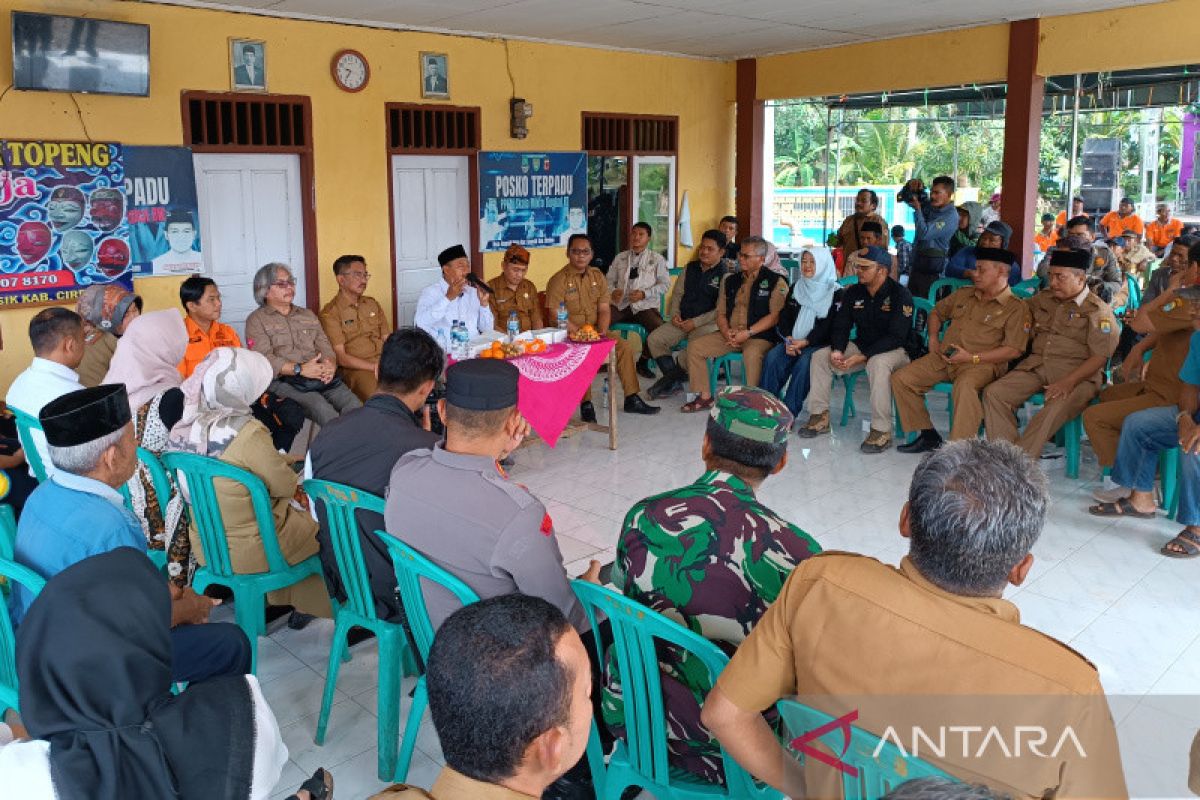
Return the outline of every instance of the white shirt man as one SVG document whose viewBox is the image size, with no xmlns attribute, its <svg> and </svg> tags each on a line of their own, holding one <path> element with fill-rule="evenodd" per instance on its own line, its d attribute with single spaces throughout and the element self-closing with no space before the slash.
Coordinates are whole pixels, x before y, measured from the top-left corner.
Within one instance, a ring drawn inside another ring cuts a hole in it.
<svg viewBox="0 0 1200 800">
<path fill-rule="evenodd" d="M 631 232 L 630 239 L 631 249 L 617 254 L 607 273 L 607 281 L 611 291 L 621 291 L 620 297 L 611 302 L 619 311 L 630 307 L 635 314 L 647 309 L 658 310 L 662 299 L 670 288 L 669 264 L 663 256 L 649 247 L 651 236 L 648 226 L 638 223 Z M 636 292 L 637 300 L 630 297 Z"/>
<path fill-rule="evenodd" d="M 84 349 L 82 323 L 78 315 L 67 309 L 52 307 L 39 312 L 30 323 L 30 332 L 36 355 L 29 366 L 15 378 L 5 397 L 8 406 L 36 418 L 46 404 L 62 395 L 84 388 L 75 369 L 82 359 Z M 55 470 L 50 460 L 45 435 L 39 430 L 31 430 L 29 434 L 49 477 Z M 29 447 L 31 443 L 23 441 L 23 446 Z"/>
<path fill-rule="evenodd" d="M 459 244 L 442 251 L 438 258 L 442 271 L 442 278 L 422 291 L 418 301 L 414 322 L 445 346 L 454 320 L 463 321 L 473 336 L 493 331 L 494 317 L 489 305 L 487 290 L 467 284 L 467 276 L 470 271 L 470 264 L 464 248 Z"/>
</svg>

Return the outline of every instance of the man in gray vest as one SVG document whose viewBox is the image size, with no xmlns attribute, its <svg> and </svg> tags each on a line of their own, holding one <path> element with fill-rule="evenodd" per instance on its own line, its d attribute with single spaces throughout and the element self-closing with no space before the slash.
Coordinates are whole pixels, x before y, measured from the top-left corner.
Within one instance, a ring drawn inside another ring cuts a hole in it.
<svg viewBox="0 0 1200 800">
<path fill-rule="evenodd" d="M 393 468 L 400 457 L 409 451 L 434 447 L 439 437 L 431 432 L 428 408 L 424 405 L 444 365 L 444 354 L 431 335 L 416 327 L 397 330 L 385 340 L 376 369 L 378 381 L 377 391 L 362 407 L 342 415 L 324 426 L 309 449 L 313 478 L 345 484 L 383 498 Z M 395 595 L 396 580 L 389 553 L 373 532 L 385 528 L 382 516 L 361 510 L 358 514 L 362 550 L 378 615 L 384 619 L 399 619 L 402 613 Z M 346 596 L 335 560 L 323 505 L 317 504 L 320 527 L 317 535 L 324 576 L 331 595 L 344 603 Z"/>
</svg>

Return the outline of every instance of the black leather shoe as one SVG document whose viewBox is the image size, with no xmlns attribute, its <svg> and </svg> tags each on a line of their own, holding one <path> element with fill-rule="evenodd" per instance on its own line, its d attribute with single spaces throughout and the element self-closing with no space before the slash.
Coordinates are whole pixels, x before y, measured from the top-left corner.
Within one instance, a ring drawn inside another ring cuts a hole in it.
<svg viewBox="0 0 1200 800">
<path fill-rule="evenodd" d="M 902 453 L 917 454 L 932 451 L 938 449 L 943 442 L 942 438 L 934 429 L 929 429 L 920 432 L 919 436 L 911 442 L 898 446 L 897 450 Z"/>
<path fill-rule="evenodd" d="M 649 379 L 653 379 L 656 377 L 654 372 L 650 369 L 649 360 L 645 358 L 641 358 L 636 363 L 636 370 L 639 376 Z"/>
<path fill-rule="evenodd" d="M 302 630 L 310 624 L 316 617 L 312 615 L 295 610 L 293 610 L 289 616 L 287 624 L 288 628 L 294 630 Z"/>
<path fill-rule="evenodd" d="M 594 405 L 591 401 L 584 401 L 580 406 L 580 417 L 583 422 L 590 423 L 596 423 L 597 421 Z"/>
<path fill-rule="evenodd" d="M 659 380 L 648 389 L 648 394 L 651 399 L 661 399 L 670 397 L 678 393 L 682 390 L 682 384 L 670 375 Z"/>
<path fill-rule="evenodd" d="M 626 398 L 624 402 L 624 412 L 629 413 L 652 415 L 657 414 L 661 411 L 660 407 L 647 404 L 639 395 L 635 394 Z"/>
</svg>

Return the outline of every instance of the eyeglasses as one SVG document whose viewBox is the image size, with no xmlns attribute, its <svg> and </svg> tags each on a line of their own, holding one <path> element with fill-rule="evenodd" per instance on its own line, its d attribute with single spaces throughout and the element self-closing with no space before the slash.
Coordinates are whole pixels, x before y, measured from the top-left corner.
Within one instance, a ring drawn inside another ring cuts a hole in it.
<svg viewBox="0 0 1200 800">
<path fill-rule="evenodd" d="M 738 259 L 746 259 L 761 258 L 765 258 L 765 256 L 761 256 L 756 253 L 751 253 L 739 252 L 737 256 Z"/>
<path fill-rule="evenodd" d="M 287 279 L 285 280 L 280 280 L 274 281 L 271 285 L 277 288 L 283 289 L 295 287 L 297 282 L 293 279 Z"/>
<path fill-rule="evenodd" d="M 570 255 L 591 255 L 594 251 L 591 249 L 579 249 L 575 248 L 568 251 Z"/>
<path fill-rule="evenodd" d="M 371 275 L 369 272 L 363 271 L 362 272 L 356 271 L 348 271 L 341 273 L 341 275 L 357 279 L 370 279 Z"/>
</svg>

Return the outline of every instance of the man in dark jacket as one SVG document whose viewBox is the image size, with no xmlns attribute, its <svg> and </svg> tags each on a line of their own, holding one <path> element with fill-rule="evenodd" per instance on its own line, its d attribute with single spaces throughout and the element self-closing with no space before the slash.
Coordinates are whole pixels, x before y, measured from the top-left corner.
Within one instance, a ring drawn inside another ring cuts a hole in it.
<svg viewBox="0 0 1200 800">
<path fill-rule="evenodd" d="M 322 429 L 310 448 L 313 478 L 345 484 L 383 498 L 393 469 L 401 455 L 413 450 L 433 447 L 439 437 L 430 432 L 429 412 L 424 404 L 444 366 L 444 354 L 434 339 L 420 328 L 404 328 L 392 333 L 384 342 L 378 365 L 378 390 L 363 406 L 333 420 Z M 358 514 L 362 550 L 378 615 L 385 619 L 401 619 L 401 612 L 395 593 L 396 576 L 387 549 L 373 533 L 384 528 L 383 516 L 362 510 Z M 344 602 L 346 595 L 336 563 L 323 506 L 317 504 L 320 527 L 318 533 L 319 553 L 330 595 Z"/>
<path fill-rule="evenodd" d="M 833 322 L 830 345 L 814 353 L 810 366 L 809 419 L 797 432 L 801 438 L 812 438 L 830 431 L 829 408 L 834 374 L 843 375 L 866 369 L 871 395 L 871 431 L 860 447 L 863 453 L 875 454 L 890 449 L 893 429 L 891 378 L 893 372 L 909 363 L 910 357 L 905 348 L 912 330 L 913 302 L 910 292 L 890 277 L 891 257 L 883 248 L 869 247 L 851 257 L 860 281 L 844 290 L 841 305 Z M 854 342 L 849 338 L 852 330 L 856 331 Z"/>
</svg>

